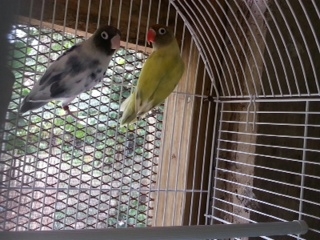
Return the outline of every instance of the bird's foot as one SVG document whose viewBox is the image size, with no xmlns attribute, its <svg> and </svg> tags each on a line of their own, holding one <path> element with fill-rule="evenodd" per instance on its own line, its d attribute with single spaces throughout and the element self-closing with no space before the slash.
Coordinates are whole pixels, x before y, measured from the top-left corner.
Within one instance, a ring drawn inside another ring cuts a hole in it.
<svg viewBox="0 0 320 240">
<path fill-rule="evenodd" d="M 68 104 L 67 106 L 63 106 L 63 108 L 66 112 L 66 115 L 69 115 L 78 120 L 81 121 L 81 119 L 77 116 L 74 114 L 78 112 L 79 111 L 74 112 L 70 111 Z"/>
</svg>

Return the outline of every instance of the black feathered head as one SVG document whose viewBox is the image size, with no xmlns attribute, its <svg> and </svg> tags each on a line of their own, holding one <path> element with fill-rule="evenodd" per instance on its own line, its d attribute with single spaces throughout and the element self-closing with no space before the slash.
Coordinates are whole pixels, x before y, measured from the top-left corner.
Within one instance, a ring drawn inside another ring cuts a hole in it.
<svg viewBox="0 0 320 240">
<path fill-rule="evenodd" d="M 108 55 L 112 55 L 120 46 L 120 40 L 121 34 L 120 30 L 112 26 L 106 25 L 105 25 L 96 30 L 96 31 L 93 36 L 93 40 L 96 47 L 100 50 L 104 52 Z"/>
</svg>

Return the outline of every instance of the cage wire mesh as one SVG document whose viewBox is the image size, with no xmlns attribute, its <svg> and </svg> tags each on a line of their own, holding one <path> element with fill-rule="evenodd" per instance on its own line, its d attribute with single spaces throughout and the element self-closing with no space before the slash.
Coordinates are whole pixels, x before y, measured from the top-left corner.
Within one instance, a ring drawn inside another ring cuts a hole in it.
<svg viewBox="0 0 320 240">
<path fill-rule="evenodd" d="M 64 229 L 144 226 L 195 225 L 205 224 L 305 220 L 311 228 L 306 235 L 287 235 L 281 239 L 318 239 L 320 235 L 320 136 L 319 31 L 317 27 L 320 23 L 319 1 L 242 0 L 188 1 L 177 0 L 147 1 L 140 0 L 122 1 L 79 1 L 75 0 L 57 1 L 31 1 L 20 1 L 20 7 L 17 11 L 17 21 L 10 36 L 12 49 L 9 61 L 16 78 L 12 99 L 7 112 L 7 119 L 2 131 L 1 166 L 0 226 L 1 230 Z M 123 46 L 114 58 L 106 74 L 103 84 L 88 93 L 81 94 L 72 106 L 80 109 L 81 122 L 66 116 L 57 104 L 51 102 L 43 109 L 21 116 L 17 112 L 22 97 L 27 94 L 34 81 L 40 77 L 49 63 L 76 42 L 88 37 L 98 26 L 105 23 L 113 24 L 122 30 Z M 149 113 L 145 119 L 129 129 L 119 127 L 119 105 L 129 94 L 137 81 L 143 62 L 150 52 L 145 40 L 146 29 L 155 22 L 165 23 L 174 29 L 187 68 L 184 76 L 174 92 L 163 105 Z M 261 235 L 261 239 L 280 239 Z"/>
<path fill-rule="evenodd" d="M 12 201 L 10 205 L 11 211 L 5 215 L 6 229 L 18 229 L 74 228 L 115 226 L 148 226 L 148 211 L 153 201 L 149 189 L 155 180 L 155 171 L 159 156 L 162 108 L 148 115 L 145 121 L 140 122 L 137 128 L 126 132 L 125 128 L 119 129 L 117 125 L 119 103 L 130 94 L 130 88 L 141 68 L 145 55 L 136 51 L 120 49 L 112 62 L 111 69 L 106 72 L 103 86 L 96 87 L 89 93 L 82 94 L 73 104 L 80 110 L 79 118 L 84 120 L 77 121 L 65 115 L 56 104 L 48 104 L 44 110 L 40 109 L 21 118 L 12 116 L 20 103 L 22 96 L 28 94 L 34 80 L 39 78 L 44 72 L 47 64 L 54 60 L 64 51 L 83 39 L 68 34 L 32 26 L 16 25 L 10 37 L 14 49 L 12 54 L 11 65 L 16 78 L 11 102 L 9 106 L 8 121 L 3 132 L 2 170 L 4 174 L 2 180 L 3 185 L 16 186 L 6 195 Z M 121 87 L 121 83 L 127 81 L 126 86 Z M 51 186 L 59 192 L 49 190 Z M 126 80 L 122 81 L 124 71 Z"/>
</svg>

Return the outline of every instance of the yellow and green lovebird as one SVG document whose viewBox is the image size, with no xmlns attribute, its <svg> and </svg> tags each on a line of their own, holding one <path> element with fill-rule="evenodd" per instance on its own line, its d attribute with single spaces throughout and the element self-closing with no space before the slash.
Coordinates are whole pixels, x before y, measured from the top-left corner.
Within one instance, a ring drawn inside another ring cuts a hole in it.
<svg viewBox="0 0 320 240">
<path fill-rule="evenodd" d="M 149 111 L 163 102 L 175 88 L 182 76 L 184 71 L 184 63 L 180 55 L 180 50 L 177 42 L 171 30 L 164 25 L 156 24 L 149 29 L 147 36 L 147 41 L 153 45 L 153 51 L 144 64 L 139 77 L 137 85 L 134 91 L 121 105 L 120 109 L 123 113 L 121 120 L 121 125 L 133 123 L 140 117 L 142 117 Z"/>
</svg>

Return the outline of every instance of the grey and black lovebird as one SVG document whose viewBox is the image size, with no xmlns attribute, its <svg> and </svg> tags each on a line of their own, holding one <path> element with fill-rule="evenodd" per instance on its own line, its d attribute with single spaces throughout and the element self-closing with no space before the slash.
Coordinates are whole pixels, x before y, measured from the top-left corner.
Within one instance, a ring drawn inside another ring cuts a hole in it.
<svg viewBox="0 0 320 240">
<path fill-rule="evenodd" d="M 79 94 L 89 90 L 102 81 L 104 74 L 107 69 L 111 59 L 114 54 L 120 47 L 120 41 L 121 35 L 120 30 L 112 26 L 107 25 L 99 28 L 91 37 L 79 44 L 75 45 L 66 51 L 55 61 L 49 66 L 44 74 L 34 85 L 30 93 L 23 100 L 20 110 L 21 113 L 39 108 L 53 100 L 57 100 L 62 101 L 62 106 L 65 111 L 75 117 L 70 111 L 68 106 Z"/>
</svg>

